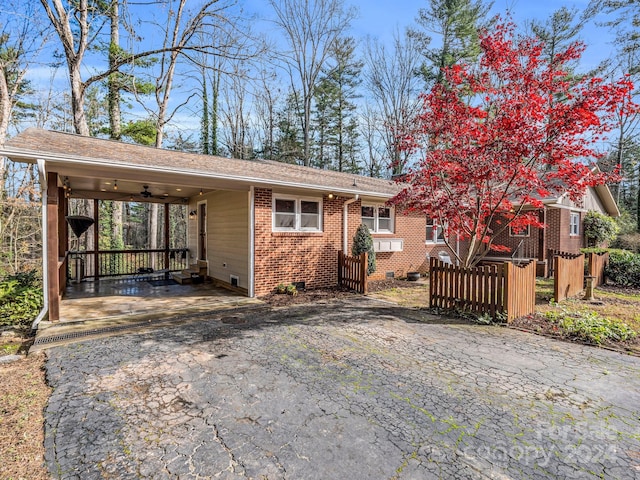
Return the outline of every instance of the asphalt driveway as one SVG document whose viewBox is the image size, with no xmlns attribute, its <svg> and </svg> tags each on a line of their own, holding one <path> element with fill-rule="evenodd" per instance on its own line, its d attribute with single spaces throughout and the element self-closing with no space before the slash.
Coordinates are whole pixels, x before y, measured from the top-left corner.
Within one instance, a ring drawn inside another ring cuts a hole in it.
<svg viewBox="0 0 640 480">
<path fill-rule="evenodd" d="M 504 328 L 460 324 L 364 298 L 349 301 L 279 309 L 258 308 L 222 313 L 189 324 L 73 344 L 48 350 L 47 376 L 54 389 L 46 413 L 46 462 L 54 478 L 159 478 L 345 479 L 500 478 L 640 478 L 640 359 L 602 350 L 554 341 Z"/>
</svg>

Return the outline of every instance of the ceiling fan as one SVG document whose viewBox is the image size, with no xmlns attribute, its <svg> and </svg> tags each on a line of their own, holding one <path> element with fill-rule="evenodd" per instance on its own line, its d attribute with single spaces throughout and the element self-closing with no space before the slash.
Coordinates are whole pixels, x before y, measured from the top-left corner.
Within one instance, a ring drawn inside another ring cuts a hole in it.
<svg viewBox="0 0 640 480">
<path fill-rule="evenodd" d="M 140 192 L 140 195 L 146 199 L 147 198 L 149 198 L 153 196 L 151 192 L 147 189 L 149 189 L 149 186 L 147 185 L 143 185 L 143 191 Z"/>
</svg>

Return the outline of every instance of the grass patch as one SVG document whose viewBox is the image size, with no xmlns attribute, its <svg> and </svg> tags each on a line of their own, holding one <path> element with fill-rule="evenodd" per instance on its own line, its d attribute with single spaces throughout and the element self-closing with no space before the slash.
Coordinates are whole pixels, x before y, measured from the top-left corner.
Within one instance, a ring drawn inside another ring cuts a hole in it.
<svg viewBox="0 0 640 480">
<path fill-rule="evenodd" d="M 619 321 L 604 317 L 593 311 L 570 311 L 559 306 L 556 311 L 549 311 L 545 313 L 546 318 L 555 324 L 560 328 L 568 335 L 590 343 L 594 343 L 599 345 L 606 342 L 625 342 L 634 339 L 638 334 L 625 323 Z"/>
<path fill-rule="evenodd" d="M 17 353 L 20 348 L 21 345 L 18 343 L 9 343 L 5 344 L 0 344 L 0 355 L 13 355 Z"/>
<path fill-rule="evenodd" d="M 557 338 L 593 344 L 606 344 L 613 347 L 618 343 L 625 349 L 640 354 L 640 290 L 606 286 L 595 289 L 596 302 L 586 302 L 580 297 L 567 299 L 559 304 L 552 303 L 554 286 L 553 278 L 546 279 L 538 278 L 536 282 L 536 314 L 514 321 L 514 325 Z M 429 308 L 429 289 L 428 282 L 413 284 L 413 288 L 402 288 L 395 284 L 370 294 L 370 296 L 393 302 L 401 306 L 419 308 Z"/>
<path fill-rule="evenodd" d="M 389 301 L 404 307 L 419 308 L 428 308 L 429 304 L 429 287 L 428 283 L 421 283 L 419 284 L 406 282 L 408 287 L 393 287 L 389 289 L 378 291 L 369 295 L 371 297 Z"/>
</svg>

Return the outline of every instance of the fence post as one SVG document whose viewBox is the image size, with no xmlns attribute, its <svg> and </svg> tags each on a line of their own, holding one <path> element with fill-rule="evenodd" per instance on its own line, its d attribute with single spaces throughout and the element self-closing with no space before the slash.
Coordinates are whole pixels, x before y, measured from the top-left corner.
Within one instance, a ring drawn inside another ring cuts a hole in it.
<svg viewBox="0 0 640 480">
<path fill-rule="evenodd" d="M 361 293 L 367 295 L 367 281 L 368 259 L 368 252 L 363 252 L 361 255 L 360 275 Z"/>
</svg>

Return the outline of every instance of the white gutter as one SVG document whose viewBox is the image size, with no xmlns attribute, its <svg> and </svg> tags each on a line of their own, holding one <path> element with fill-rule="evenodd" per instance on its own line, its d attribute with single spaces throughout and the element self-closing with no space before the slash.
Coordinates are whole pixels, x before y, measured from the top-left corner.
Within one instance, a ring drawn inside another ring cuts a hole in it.
<svg viewBox="0 0 640 480">
<path fill-rule="evenodd" d="M 55 162 L 62 163 L 66 166 L 75 166 L 79 165 L 89 167 L 94 170 L 100 167 L 111 169 L 120 169 L 124 172 L 133 171 L 196 177 L 198 179 L 210 179 L 253 184 L 267 188 L 282 187 L 320 191 L 330 190 L 339 194 L 354 194 L 388 199 L 395 194 L 388 194 L 377 191 L 365 191 L 331 185 L 322 185 L 255 176 L 241 175 L 226 173 L 214 173 L 181 166 L 177 167 L 165 167 L 132 164 L 103 159 L 82 157 L 75 155 L 67 155 L 63 158 L 57 154 L 49 154 L 45 152 L 34 153 L 20 148 L 5 147 L 0 149 L 0 153 L 10 158 L 14 156 L 21 157 L 20 161 L 38 157 L 38 161 L 42 158 L 51 163 Z"/>
<path fill-rule="evenodd" d="M 348 245 L 348 206 L 353 203 L 359 200 L 359 194 L 356 194 L 354 198 L 349 199 L 344 202 L 343 207 L 343 252 L 345 255 L 349 253 L 347 251 Z"/>
<path fill-rule="evenodd" d="M 40 322 L 47 316 L 49 303 L 48 284 L 48 244 L 47 240 L 48 236 L 47 227 L 47 198 L 48 200 L 47 180 L 45 166 L 45 161 L 38 158 L 37 163 L 41 186 L 42 206 L 42 270 L 43 279 L 42 283 L 43 287 L 43 307 L 31 326 L 32 330 L 36 330 Z"/>
</svg>

